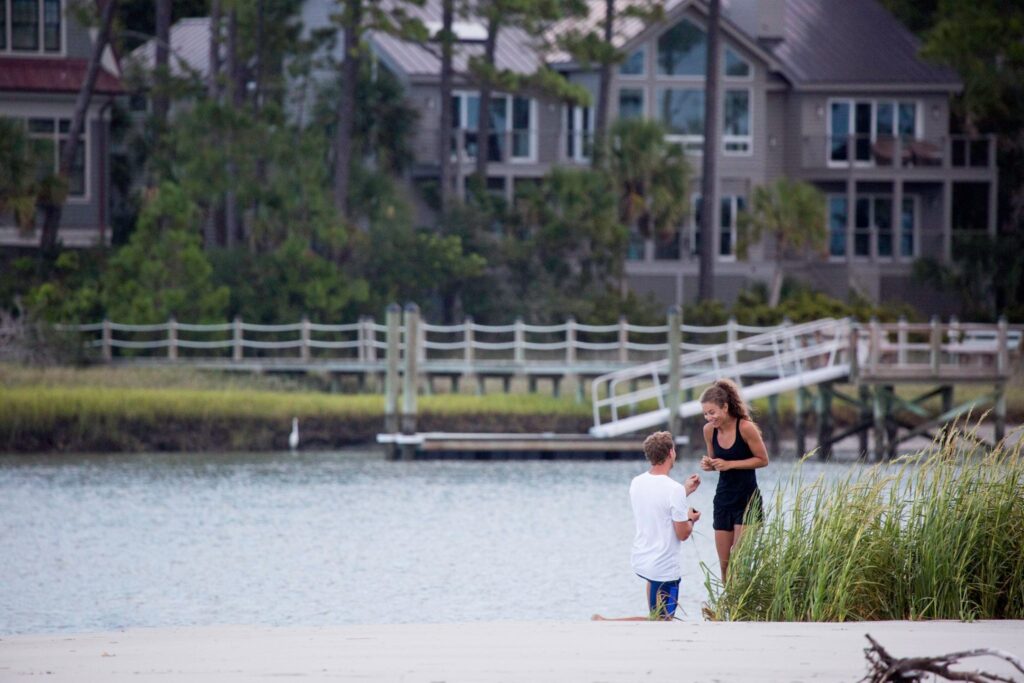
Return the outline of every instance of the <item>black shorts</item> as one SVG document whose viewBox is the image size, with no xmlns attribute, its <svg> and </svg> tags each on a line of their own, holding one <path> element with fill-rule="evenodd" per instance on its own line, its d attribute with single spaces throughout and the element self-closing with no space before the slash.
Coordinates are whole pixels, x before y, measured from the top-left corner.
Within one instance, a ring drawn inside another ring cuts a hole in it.
<svg viewBox="0 0 1024 683">
<path fill-rule="evenodd" d="M 754 489 L 747 502 L 742 505 L 714 505 L 713 520 L 713 530 L 732 531 L 735 525 L 747 525 L 760 521 L 763 513 L 763 505 L 761 496 L 758 489 Z"/>
</svg>

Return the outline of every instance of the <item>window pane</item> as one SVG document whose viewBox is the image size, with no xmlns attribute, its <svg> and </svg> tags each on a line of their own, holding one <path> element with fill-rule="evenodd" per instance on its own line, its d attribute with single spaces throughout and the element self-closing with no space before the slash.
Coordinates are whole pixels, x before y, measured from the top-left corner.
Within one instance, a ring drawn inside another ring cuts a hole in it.
<svg viewBox="0 0 1024 683">
<path fill-rule="evenodd" d="M 874 225 L 881 230 L 892 230 L 892 202 L 891 198 L 884 197 L 880 197 L 874 199 Z"/>
<path fill-rule="evenodd" d="M 32 144 L 33 154 L 36 160 L 36 177 L 39 181 L 52 175 L 56 172 L 58 163 L 56 145 L 52 137 L 47 138 L 32 138 Z"/>
<path fill-rule="evenodd" d="M 680 257 L 680 234 L 678 230 L 666 240 L 657 239 L 655 243 L 655 260 L 678 260 Z"/>
<path fill-rule="evenodd" d="M 855 217 L 855 227 L 860 228 L 868 228 L 871 226 L 870 207 L 870 200 L 867 198 L 856 198 Z"/>
<path fill-rule="evenodd" d="M 65 134 L 70 131 L 71 121 L 68 119 L 59 119 L 59 133 Z"/>
<path fill-rule="evenodd" d="M 700 89 L 661 89 L 659 93 L 659 109 L 661 121 L 666 125 L 670 134 L 703 136 L 704 128 L 704 91 Z"/>
<path fill-rule="evenodd" d="M 900 249 L 900 255 L 909 257 L 914 255 L 914 201 L 910 198 L 904 198 L 902 203 L 901 220 Z"/>
<path fill-rule="evenodd" d="M 750 123 L 749 92 L 745 90 L 727 90 L 725 95 L 724 112 L 724 134 L 729 135 L 745 136 L 750 134 Z"/>
<path fill-rule="evenodd" d="M 0 50 L 7 48 L 7 33 L 6 10 L 6 1 L 0 4 L 0 29 Z"/>
<path fill-rule="evenodd" d="M 876 132 L 877 136 L 892 136 L 894 133 L 894 107 L 892 103 L 878 103 L 876 106 Z"/>
<path fill-rule="evenodd" d="M 39 50 L 39 16 L 37 0 L 12 0 L 11 7 L 11 18 L 12 46 L 13 50 Z"/>
<path fill-rule="evenodd" d="M 642 75 L 644 72 L 644 58 L 645 54 L 643 49 L 638 49 L 628 56 L 624 62 L 620 66 L 619 73 L 622 75 Z"/>
<path fill-rule="evenodd" d="M 530 157 L 530 138 L 531 132 L 530 109 L 530 99 L 516 96 L 513 100 L 512 124 L 513 132 L 513 146 L 512 155 L 518 157 Z"/>
<path fill-rule="evenodd" d="M 490 104 L 490 114 L 489 118 L 490 128 L 488 144 L 488 161 L 502 161 L 506 156 L 508 121 L 508 106 L 507 99 L 503 96 L 492 96 Z"/>
<path fill-rule="evenodd" d="M 76 155 L 71 167 L 68 179 L 68 191 L 70 196 L 84 196 L 86 188 L 85 185 L 85 141 L 81 140 L 76 150 Z M 62 144 L 66 141 L 62 138 L 61 142 Z"/>
<path fill-rule="evenodd" d="M 630 231 L 629 241 L 627 249 L 627 260 L 644 260 L 645 252 L 645 240 L 639 233 Z"/>
<path fill-rule="evenodd" d="M 837 161 L 843 161 L 848 160 L 847 137 L 850 132 L 850 107 L 848 102 L 834 102 L 831 106 L 831 128 L 830 159 Z"/>
<path fill-rule="evenodd" d="M 748 77 L 750 74 L 750 65 L 730 49 L 726 47 L 725 54 L 725 75 L 731 77 Z"/>
<path fill-rule="evenodd" d="M 912 137 L 916 137 L 916 105 L 912 102 L 901 102 L 899 105 L 899 132 L 901 136 Z"/>
<path fill-rule="evenodd" d="M 660 36 L 658 40 L 657 69 L 660 75 L 681 75 L 704 76 L 706 72 L 706 33 L 688 20 L 683 20 Z"/>
<path fill-rule="evenodd" d="M 59 52 L 61 49 L 61 19 L 60 0 L 44 0 L 44 49 L 48 51 Z"/>
<path fill-rule="evenodd" d="M 719 251 L 720 255 L 727 256 L 732 254 L 733 247 L 732 242 L 733 210 L 733 198 L 730 196 L 723 196 L 720 200 L 721 215 L 720 222 L 720 230 Z"/>
<path fill-rule="evenodd" d="M 573 105 L 566 105 L 566 155 L 570 158 L 574 158 L 577 139 L 577 133 L 575 123 L 575 113 L 576 107 Z"/>
<path fill-rule="evenodd" d="M 829 200 L 829 208 L 830 254 L 833 256 L 846 256 L 846 250 L 847 201 L 845 197 L 831 197 Z"/>
<path fill-rule="evenodd" d="M 643 118 L 644 113 L 643 100 L 643 91 L 638 89 L 620 89 L 619 94 L 619 117 L 623 119 L 636 119 Z"/>
<path fill-rule="evenodd" d="M 855 146 L 856 160 L 861 161 L 868 161 L 871 157 L 871 128 L 872 106 L 870 102 L 857 102 L 855 108 L 855 131 L 856 137 Z"/>
<path fill-rule="evenodd" d="M 55 123 L 53 119 L 29 119 L 28 128 L 30 134 L 52 134 L 55 130 Z"/>
<path fill-rule="evenodd" d="M 733 222 L 732 211 L 732 196 L 723 196 L 720 200 L 721 215 L 720 220 L 720 228 L 731 228 Z"/>
</svg>

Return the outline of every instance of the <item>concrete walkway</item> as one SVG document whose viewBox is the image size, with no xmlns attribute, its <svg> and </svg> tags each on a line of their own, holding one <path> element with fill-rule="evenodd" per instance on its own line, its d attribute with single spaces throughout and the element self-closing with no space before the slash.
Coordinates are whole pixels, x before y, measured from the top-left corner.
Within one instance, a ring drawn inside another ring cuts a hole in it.
<svg viewBox="0 0 1024 683">
<path fill-rule="evenodd" d="M 20 635 L 0 637 L 0 682 L 42 680 L 53 682 L 244 681 L 287 678 L 308 681 L 438 681 L 475 683 L 493 681 L 611 682 L 662 681 L 859 681 L 866 673 L 864 633 L 871 633 L 894 657 L 937 655 L 980 647 L 996 648 L 1024 657 L 1024 621 L 984 622 L 873 622 L 848 624 L 760 623 L 491 622 L 458 624 L 349 626 L 310 628 L 272 628 L 239 626 L 145 629 L 89 634 Z M 1024 675 L 1002 660 L 986 657 L 967 660 L 960 670 L 983 670 L 1024 681 Z"/>
</svg>

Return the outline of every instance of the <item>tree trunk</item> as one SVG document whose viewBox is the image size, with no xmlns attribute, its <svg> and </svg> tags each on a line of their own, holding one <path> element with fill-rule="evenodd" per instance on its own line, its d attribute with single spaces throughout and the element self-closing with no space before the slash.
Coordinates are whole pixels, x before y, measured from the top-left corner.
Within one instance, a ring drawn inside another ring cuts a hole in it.
<svg viewBox="0 0 1024 683">
<path fill-rule="evenodd" d="M 770 287 L 769 300 L 769 307 L 774 309 L 779 306 L 783 281 L 783 270 L 781 264 L 776 262 L 775 268 L 773 274 Z"/>
<path fill-rule="evenodd" d="M 68 136 L 62 147 L 58 175 L 65 185 L 70 175 L 70 170 L 78 151 L 81 136 L 87 120 L 88 110 L 95 83 L 98 77 L 103 53 L 109 42 L 113 18 L 116 10 L 117 0 L 108 0 L 103 6 L 98 31 L 88 65 L 85 78 L 79 90 Z M 65 197 L 51 199 L 44 207 L 43 224 L 40 241 L 40 250 L 44 257 L 55 253 L 58 248 L 58 236 Z"/>
<path fill-rule="evenodd" d="M 480 188 L 486 188 L 487 173 L 489 158 L 489 141 L 491 134 L 491 124 L 489 115 L 491 106 L 493 84 L 489 75 L 480 82 L 479 106 L 478 137 L 476 167 L 476 173 Z M 497 37 L 500 26 L 500 18 L 493 16 L 488 20 L 487 36 L 484 47 L 484 60 L 489 72 L 493 72 L 495 65 L 495 56 Z"/>
<path fill-rule="evenodd" d="M 228 189 L 225 194 L 225 231 L 224 247 L 233 248 L 239 236 L 239 217 L 238 206 L 235 188 L 237 183 L 237 172 L 233 157 L 233 137 L 230 132 L 226 141 L 228 148 L 228 159 L 226 171 Z M 244 95 L 238 74 L 240 73 L 238 50 L 239 50 L 237 13 L 237 9 L 232 7 L 228 15 L 228 28 L 227 71 L 229 95 L 228 100 L 234 108 L 241 107 Z"/>
<path fill-rule="evenodd" d="M 602 164 L 607 142 L 607 133 L 609 113 L 610 89 L 612 74 L 612 63 L 601 63 L 599 73 L 599 85 L 595 116 L 595 127 L 591 151 L 591 163 L 594 168 L 598 168 Z M 605 0 L 604 42 L 611 47 L 614 36 L 615 8 L 615 0 Z"/>
<path fill-rule="evenodd" d="M 453 182 L 451 158 L 453 134 L 453 105 L 452 101 L 453 73 L 453 38 L 452 29 L 454 21 L 454 0 L 442 0 L 441 59 L 440 92 L 440 119 L 439 152 L 440 189 L 439 193 L 442 212 L 450 208 Z"/>
<path fill-rule="evenodd" d="M 344 56 L 341 68 L 341 83 L 336 135 L 335 139 L 334 180 L 333 198 L 336 210 L 346 219 L 350 219 L 349 194 L 350 173 L 352 164 L 355 110 L 357 91 L 357 84 L 361 60 L 360 51 L 360 42 L 362 33 L 363 9 L 362 0 L 350 0 L 343 30 Z"/>
<path fill-rule="evenodd" d="M 717 160 L 719 149 L 719 109 L 718 105 L 720 77 L 719 63 L 720 41 L 720 0 L 710 0 L 708 20 L 707 65 L 705 96 L 705 110 L 702 185 L 702 207 L 700 226 L 700 271 L 698 285 L 698 301 L 702 302 L 714 299 L 714 264 L 718 209 L 717 186 Z"/>
<path fill-rule="evenodd" d="M 169 66 L 172 0 L 156 0 L 156 15 L 155 56 L 153 78 L 153 99 L 154 142 L 158 140 L 166 128 L 170 101 L 168 90 L 170 78 Z"/>
<path fill-rule="evenodd" d="M 219 80 L 221 68 L 220 53 L 221 9 L 221 0 L 211 0 L 209 58 L 209 70 L 207 82 L 207 94 L 210 99 L 216 101 L 220 99 L 220 85 Z"/>
</svg>

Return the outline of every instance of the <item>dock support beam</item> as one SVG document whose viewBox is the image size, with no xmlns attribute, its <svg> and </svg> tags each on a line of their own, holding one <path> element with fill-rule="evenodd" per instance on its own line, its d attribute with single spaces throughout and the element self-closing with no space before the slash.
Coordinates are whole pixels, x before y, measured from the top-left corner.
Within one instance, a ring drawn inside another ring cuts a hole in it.
<svg viewBox="0 0 1024 683">
<path fill-rule="evenodd" d="M 387 349 L 386 353 L 385 396 L 385 433 L 392 434 L 399 432 L 398 411 L 400 340 L 400 323 L 401 309 L 395 302 L 387 307 L 386 320 L 386 339 Z"/>
<path fill-rule="evenodd" d="M 404 371 L 402 381 L 402 396 L 401 433 L 408 435 L 416 434 L 417 426 L 417 394 L 418 382 L 417 372 L 419 329 L 419 308 L 415 303 L 406 304 L 404 314 L 405 340 Z M 415 457 L 415 445 L 403 444 L 401 448 L 401 455 L 403 459 L 410 460 Z"/>
</svg>

